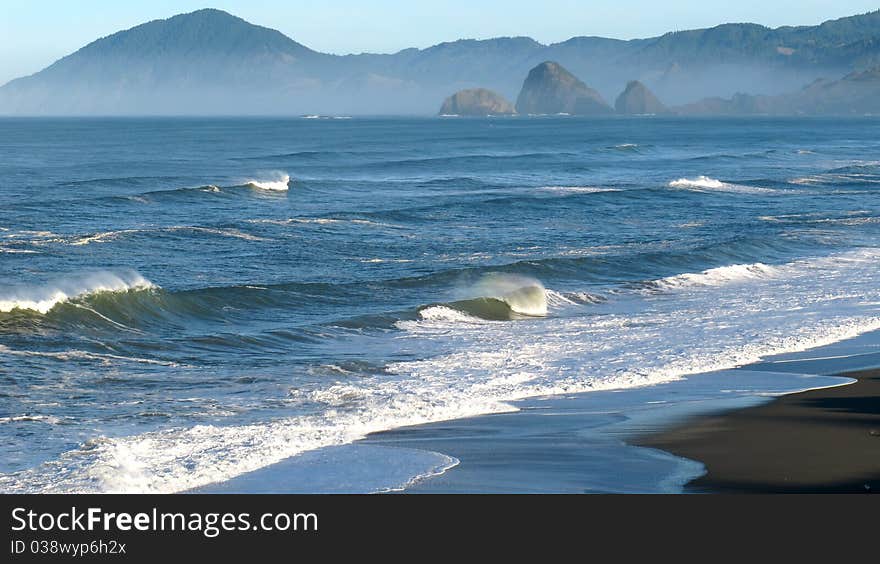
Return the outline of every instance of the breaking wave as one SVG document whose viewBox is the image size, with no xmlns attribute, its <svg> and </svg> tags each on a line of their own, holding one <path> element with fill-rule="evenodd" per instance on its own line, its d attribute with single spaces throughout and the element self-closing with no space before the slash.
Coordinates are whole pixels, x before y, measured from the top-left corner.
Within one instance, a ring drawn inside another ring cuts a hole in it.
<svg viewBox="0 0 880 564">
<path fill-rule="evenodd" d="M 547 315 L 547 293 L 540 281 L 527 277 L 508 274 L 489 273 L 485 275 L 475 284 L 464 292 L 472 298 L 453 301 L 448 307 L 473 317 L 488 320 L 509 320 L 527 317 L 542 317 Z"/>
<path fill-rule="evenodd" d="M 685 273 L 646 283 L 650 287 L 662 289 L 679 288 L 691 286 L 714 286 L 750 280 L 773 277 L 779 273 L 779 268 L 760 263 L 739 264 L 714 268 L 698 273 Z"/>
<path fill-rule="evenodd" d="M 290 177 L 286 173 L 274 179 L 266 180 L 248 180 L 246 184 L 251 187 L 263 190 L 272 191 L 286 191 L 289 189 Z"/>
<path fill-rule="evenodd" d="M 36 286 L 21 286 L 0 290 L 0 312 L 7 313 L 16 310 L 29 310 L 45 314 L 61 303 L 91 295 L 109 292 L 123 292 L 155 288 L 154 284 L 133 270 L 116 272 L 102 271 L 71 276 L 67 278 Z"/>
<path fill-rule="evenodd" d="M 764 194 L 777 192 L 774 189 L 745 185 L 724 182 L 707 176 L 700 176 L 695 178 L 681 178 L 669 182 L 668 187 L 699 191 L 713 191 L 750 194 Z"/>
</svg>

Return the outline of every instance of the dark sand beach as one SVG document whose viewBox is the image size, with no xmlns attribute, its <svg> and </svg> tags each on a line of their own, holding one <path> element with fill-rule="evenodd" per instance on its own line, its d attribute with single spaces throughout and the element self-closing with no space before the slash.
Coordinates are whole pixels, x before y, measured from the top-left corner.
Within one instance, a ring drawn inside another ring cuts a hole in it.
<svg viewBox="0 0 880 564">
<path fill-rule="evenodd" d="M 746 367 L 703 374 L 655 386 L 530 399 L 515 402 L 519 411 L 445 421 L 375 433 L 352 444 L 305 453 L 242 476 L 193 490 L 197 493 L 350 493 L 393 490 L 411 493 L 610 493 L 743 492 L 861 492 L 880 489 L 880 437 L 871 433 L 880 430 L 880 359 L 880 331 L 807 351 L 776 356 Z M 413 470 L 423 474 L 422 478 L 410 482 Z"/>
<path fill-rule="evenodd" d="M 880 369 L 844 373 L 857 381 L 849 385 L 818 389 L 782 396 L 767 404 L 693 418 L 670 429 L 633 440 L 632 444 L 656 448 L 705 463 L 707 474 L 687 484 L 686 490 L 708 492 L 763 492 L 767 493 L 880 492 Z"/>
</svg>

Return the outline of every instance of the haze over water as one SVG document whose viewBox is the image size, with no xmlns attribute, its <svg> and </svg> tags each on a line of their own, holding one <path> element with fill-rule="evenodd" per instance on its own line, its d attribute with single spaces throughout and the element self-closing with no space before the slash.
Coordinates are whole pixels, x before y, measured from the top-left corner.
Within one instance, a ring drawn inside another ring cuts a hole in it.
<svg viewBox="0 0 880 564">
<path fill-rule="evenodd" d="M 695 119 L 623 118 L 357 119 L 7 119 L 0 125 L 0 490 L 13 491 L 178 491 L 235 476 L 307 450 L 351 442 L 369 432 L 418 423 L 506 410 L 508 401 L 529 396 L 642 386 L 844 339 L 880 327 L 877 260 L 880 255 L 880 122 L 876 119 Z"/>
</svg>

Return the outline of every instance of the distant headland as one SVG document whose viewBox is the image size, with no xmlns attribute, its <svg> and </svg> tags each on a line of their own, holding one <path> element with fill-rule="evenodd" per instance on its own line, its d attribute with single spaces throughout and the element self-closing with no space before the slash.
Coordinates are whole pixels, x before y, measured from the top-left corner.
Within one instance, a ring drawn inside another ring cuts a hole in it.
<svg viewBox="0 0 880 564">
<path fill-rule="evenodd" d="M 753 95 L 738 93 L 729 99 L 714 97 L 677 107 L 667 107 L 643 84 L 636 80 L 630 81 L 617 98 L 613 110 L 598 92 L 585 84 L 556 62 L 549 61 L 540 64 L 531 70 L 524 82 L 514 110 L 501 95 L 486 89 L 466 90 L 457 93 L 447 99 L 440 111 L 440 115 L 481 116 L 521 114 L 536 115 L 553 115 L 598 116 L 616 113 L 620 115 L 842 115 L 880 115 L 880 67 L 851 73 L 836 81 L 819 79 L 799 91 L 773 96 Z M 478 99 L 467 94 L 480 91 L 482 97 Z M 485 100 L 499 100 L 493 104 L 485 103 Z"/>
</svg>

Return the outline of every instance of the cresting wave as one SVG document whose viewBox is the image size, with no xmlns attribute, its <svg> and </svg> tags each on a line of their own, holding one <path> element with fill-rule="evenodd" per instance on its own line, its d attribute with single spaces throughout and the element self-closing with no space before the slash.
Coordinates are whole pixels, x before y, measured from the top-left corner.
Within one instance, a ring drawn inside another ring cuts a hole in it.
<svg viewBox="0 0 880 564">
<path fill-rule="evenodd" d="M 25 286 L 8 288 L 0 291 L 0 312 L 7 313 L 17 310 L 29 310 L 45 314 L 61 303 L 74 299 L 105 292 L 122 292 L 155 288 L 154 284 L 133 270 L 125 271 L 99 271 L 90 273 L 73 275 L 67 278 L 35 286 Z"/>
<path fill-rule="evenodd" d="M 752 186 L 729 183 L 725 182 L 706 176 L 700 176 L 695 178 L 681 178 L 669 182 L 668 186 L 674 188 L 678 188 L 697 191 L 713 191 L 737 193 L 750 194 L 767 194 L 776 192 L 775 189 Z"/>
<path fill-rule="evenodd" d="M 530 317 L 542 317 L 547 315 L 548 305 L 546 290 L 540 281 L 527 277 L 496 273 L 485 274 L 476 284 L 461 293 L 472 297 L 454 301 L 448 304 L 433 305 L 420 309 L 419 314 L 422 319 L 429 319 L 471 323 L 485 320 L 494 321 L 512 320 Z M 400 321 L 397 326 L 405 327 L 408 321 Z"/>
<path fill-rule="evenodd" d="M 538 317 L 547 315 L 547 300 L 543 284 L 538 280 L 528 277 L 509 274 L 502 274 L 490 273 L 485 275 L 465 293 L 475 297 L 473 299 L 484 299 L 497 300 L 507 306 L 513 313 L 527 316 Z"/>
<path fill-rule="evenodd" d="M 286 191 L 289 189 L 290 177 L 288 174 L 279 174 L 276 178 L 268 180 L 248 180 L 246 185 L 259 189 L 270 191 Z"/>
<path fill-rule="evenodd" d="M 0 476 L 3 491 L 84 492 L 175 492 L 236 476 L 308 450 L 351 442 L 369 433 L 395 427 L 511 410 L 510 402 L 525 397 L 633 387 L 674 380 L 690 374 L 739 366 L 772 354 L 804 350 L 880 328 L 880 276 L 875 267 L 880 251 L 873 248 L 776 265 L 769 272 L 756 265 L 722 267 L 683 277 L 683 285 L 670 288 L 671 295 L 635 294 L 596 305 L 598 315 L 553 315 L 526 323 L 449 323 L 449 318 L 428 313 L 400 328 L 404 331 L 388 335 L 387 347 L 422 351 L 423 360 L 394 361 L 379 371 L 354 379 L 342 373 L 315 388 L 291 389 L 290 400 L 327 409 L 245 425 L 201 425 L 163 430 L 125 437 L 94 439 L 52 461 L 22 472 Z M 383 346 L 377 337 L 365 337 L 371 346 Z M 575 307 L 560 302 L 552 308 Z"/>
</svg>

